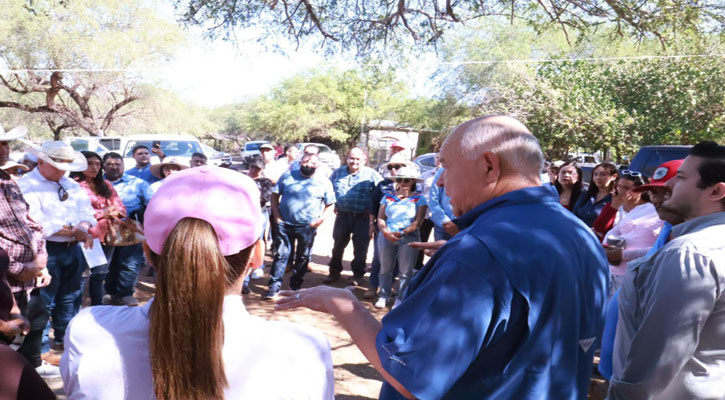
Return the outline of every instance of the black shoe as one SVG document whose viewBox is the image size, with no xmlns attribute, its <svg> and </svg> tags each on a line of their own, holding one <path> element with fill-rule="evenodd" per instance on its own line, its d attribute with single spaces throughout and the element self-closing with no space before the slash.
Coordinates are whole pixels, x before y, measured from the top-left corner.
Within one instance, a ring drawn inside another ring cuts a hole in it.
<svg viewBox="0 0 725 400">
<path fill-rule="evenodd" d="M 332 283 L 337 281 L 341 278 L 341 274 L 337 272 L 332 272 L 325 278 L 324 278 L 322 282 L 326 284 Z"/>
<path fill-rule="evenodd" d="M 360 277 L 353 277 L 351 280 L 351 284 L 354 286 L 362 286 L 363 280 L 363 276 L 358 276 Z"/>
<path fill-rule="evenodd" d="M 244 284 L 241 293 L 243 294 L 241 295 L 246 295 L 250 293 L 251 291 L 248 285 L 249 284 Z"/>
<path fill-rule="evenodd" d="M 264 293 L 263 297 L 262 295 L 263 300 L 272 300 L 278 297 L 280 290 L 280 288 L 276 286 L 271 286 L 268 291 Z"/>
</svg>

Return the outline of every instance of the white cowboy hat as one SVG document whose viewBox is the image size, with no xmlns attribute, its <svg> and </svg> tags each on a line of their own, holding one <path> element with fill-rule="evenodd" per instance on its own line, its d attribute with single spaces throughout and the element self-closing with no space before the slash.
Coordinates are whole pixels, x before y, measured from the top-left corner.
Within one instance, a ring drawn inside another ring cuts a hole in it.
<svg viewBox="0 0 725 400">
<path fill-rule="evenodd" d="M 5 131 L 0 123 L 0 141 L 8 141 L 18 139 L 26 135 L 27 133 L 27 128 L 24 126 L 19 126 L 9 131 Z"/>
<path fill-rule="evenodd" d="M 407 159 L 400 153 L 397 153 L 392 156 L 391 157 L 388 162 L 382 165 L 382 168 L 386 170 L 389 165 L 401 165 L 405 167 L 417 168 L 417 167 L 414 163 Z"/>
<path fill-rule="evenodd" d="M 26 150 L 30 154 L 60 170 L 75 172 L 81 172 L 87 170 L 87 161 L 84 155 L 80 152 L 73 149 L 70 144 L 60 141 L 46 141 L 39 147 L 27 141 L 22 140 L 28 146 Z"/>
<path fill-rule="evenodd" d="M 17 162 L 11 161 L 7 161 L 4 165 L 0 167 L 0 169 L 5 170 L 15 170 L 20 169 L 24 171 L 22 172 L 27 172 L 30 170 L 29 169 L 26 165 L 22 164 L 18 164 Z"/>
<path fill-rule="evenodd" d="M 417 182 L 421 182 L 422 180 L 419 170 L 416 165 L 412 166 L 406 165 L 399 169 L 397 175 L 388 178 L 392 180 L 405 179 L 411 179 Z"/>
<path fill-rule="evenodd" d="M 150 171 L 155 177 L 163 179 L 163 176 L 161 176 L 161 171 L 163 166 L 170 165 L 174 165 L 179 166 L 181 170 L 189 168 L 188 163 L 183 163 L 183 160 L 175 157 L 165 157 L 162 163 L 151 165 Z"/>
</svg>

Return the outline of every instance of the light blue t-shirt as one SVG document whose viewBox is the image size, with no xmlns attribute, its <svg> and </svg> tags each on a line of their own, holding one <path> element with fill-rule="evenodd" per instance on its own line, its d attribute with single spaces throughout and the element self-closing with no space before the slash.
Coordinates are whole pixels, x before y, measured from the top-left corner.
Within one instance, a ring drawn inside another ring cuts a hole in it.
<svg viewBox="0 0 725 400">
<path fill-rule="evenodd" d="M 411 196 L 401 199 L 396 196 L 395 193 L 386 193 L 381 200 L 380 204 L 386 206 L 385 212 L 387 227 L 392 232 L 396 232 L 401 231 L 407 227 L 415 220 L 417 212 L 417 208 L 428 205 L 425 198 L 420 192 L 414 192 Z"/>
<path fill-rule="evenodd" d="M 273 190 L 273 192 L 281 196 L 279 205 L 281 216 L 285 223 L 298 226 L 307 225 L 319 219 L 325 206 L 331 204 L 335 203 L 335 194 L 330 180 L 324 177 L 318 177 L 316 174 L 311 177 L 306 177 L 301 174 L 300 170 L 294 170 L 283 173 Z"/>
</svg>

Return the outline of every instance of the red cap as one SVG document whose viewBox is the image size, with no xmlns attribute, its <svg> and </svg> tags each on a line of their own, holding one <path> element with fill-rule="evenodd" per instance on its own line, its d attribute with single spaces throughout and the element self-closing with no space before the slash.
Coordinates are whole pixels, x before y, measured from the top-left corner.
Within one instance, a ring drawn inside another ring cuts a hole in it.
<svg viewBox="0 0 725 400">
<path fill-rule="evenodd" d="M 652 179 L 649 184 L 643 185 L 632 189 L 636 192 L 640 192 L 648 190 L 654 187 L 663 187 L 665 183 L 676 175 L 678 169 L 684 160 L 674 160 L 663 163 L 655 170 Z"/>
</svg>

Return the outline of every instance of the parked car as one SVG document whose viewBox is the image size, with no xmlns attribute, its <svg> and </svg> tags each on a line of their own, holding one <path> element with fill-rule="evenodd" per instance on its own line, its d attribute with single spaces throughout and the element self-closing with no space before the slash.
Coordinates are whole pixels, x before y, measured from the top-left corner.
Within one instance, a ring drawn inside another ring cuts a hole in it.
<svg viewBox="0 0 725 400">
<path fill-rule="evenodd" d="M 324 144 L 318 143 L 299 143 L 296 145 L 299 150 L 301 155 L 306 146 L 311 145 L 316 145 L 319 149 L 319 155 L 320 161 L 332 170 L 334 170 L 340 167 L 341 163 L 340 157 L 332 150 L 328 146 Z"/>
<path fill-rule="evenodd" d="M 432 169 L 436 168 L 435 159 L 437 153 L 426 153 L 414 158 L 413 162 L 418 166 L 421 173 L 422 174 Z"/>
<path fill-rule="evenodd" d="M 63 140 L 67 143 L 70 144 L 73 149 L 77 151 L 91 151 L 96 153 L 103 157 L 103 155 L 109 152 L 111 150 L 94 140 L 89 138 L 79 137 L 70 137 Z"/>
<path fill-rule="evenodd" d="M 132 152 L 133 148 L 139 145 L 144 145 L 151 150 L 155 146 L 160 148 L 164 152 L 166 156 L 172 156 L 182 159 L 188 164 L 192 154 L 197 152 L 204 153 L 202 145 L 198 139 L 191 135 L 161 134 L 142 134 L 140 135 L 133 135 L 126 137 L 125 145 L 121 153 L 124 159 L 124 164 L 126 169 L 133 168 L 136 164 Z M 159 158 L 152 154 L 151 163 L 159 163 Z"/>
<path fill-rule="evenodd" d="M 247 165 L 255 158 L 261 157 L 260 148 L 263 144 L 269 144 L 269 142 L 265 140 L 259 141 L 250 141 L 245 143 L 241 154 L 242 158 L 242 162 Z"/>
<path fill-rule="evenodd" d="M 645 146 L 641 147 L 629 165 L 620 167 L 620 169 L 627 169 L 640 172 L 651 178 L 657 167 L 663 163 L 671 160 L 684 159 L 688 154 L 692 146 L 690 145 L 661 145 L 657 146 Z"/>
<path fill-rule="evenodd" d="M 219 165 L 225 163 L 231 163 L 231 156 L 228 154 L 217 150 L 208 145 L 201 143 L 203 149 L 203 153 L 207 156 L 208 160 L 208 164 L 213 165 Z"/>
</svg>

